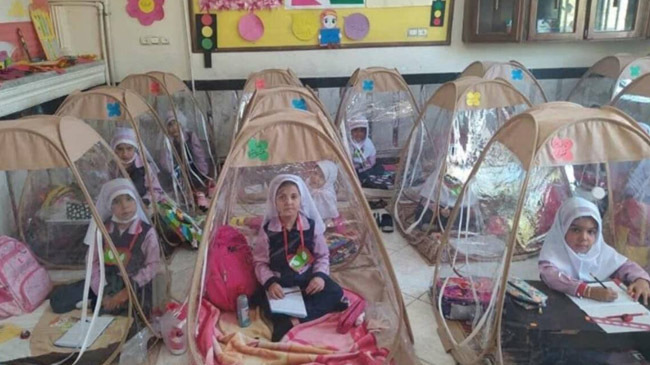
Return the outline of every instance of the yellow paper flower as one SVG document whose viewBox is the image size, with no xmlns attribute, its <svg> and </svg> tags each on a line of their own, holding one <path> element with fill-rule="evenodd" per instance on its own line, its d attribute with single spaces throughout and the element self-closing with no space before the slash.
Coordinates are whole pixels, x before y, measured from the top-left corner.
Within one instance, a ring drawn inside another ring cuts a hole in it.
<svg viewBox="0 0 650 365">
<path fill-rule="evenodd" d="M 466 94 L 466 104 L 469 106 L 479 106 L 481 102 L 481 96 L 480 92 L 471 92 L 471 91 Z"/>
</svg>

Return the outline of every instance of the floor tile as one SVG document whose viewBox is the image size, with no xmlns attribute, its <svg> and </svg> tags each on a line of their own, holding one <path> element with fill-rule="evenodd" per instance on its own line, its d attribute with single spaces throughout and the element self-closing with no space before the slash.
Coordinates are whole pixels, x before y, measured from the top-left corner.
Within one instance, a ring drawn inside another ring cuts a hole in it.
<svg viewBox="0 0 650 365">
<path fill-rule="evenodd" d="M 412 303 L 407 307 L 407 311 L 415 339 L 415 352 L 418 357 L 427 363 L 439 365 L 456 364 L 451 356 L 444 351 L 436 331 L 436 324 L 431 305 L 418 300 Z"/>
</svg>

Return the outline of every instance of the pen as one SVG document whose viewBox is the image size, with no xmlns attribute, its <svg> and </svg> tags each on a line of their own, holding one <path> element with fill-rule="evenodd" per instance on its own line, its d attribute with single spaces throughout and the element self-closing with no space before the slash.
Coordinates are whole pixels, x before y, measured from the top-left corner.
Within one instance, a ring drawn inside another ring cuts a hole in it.
<svg viewBox="0 0 650 365">
<path fill-rule="evenodd" d="M 301 290 L 299 289 L 294 289 L 296 290 L 292 290 L 290 291 L 284 292 L 285 295 L 294 293 L 301 292 Z"/>
<path fill-rule="evenodd" d="M 604 288 L 607 289 L 607 285 L 606 287 L 603 282 L 602 282 L 592 273 L 589 274 Z"/>
</svg>

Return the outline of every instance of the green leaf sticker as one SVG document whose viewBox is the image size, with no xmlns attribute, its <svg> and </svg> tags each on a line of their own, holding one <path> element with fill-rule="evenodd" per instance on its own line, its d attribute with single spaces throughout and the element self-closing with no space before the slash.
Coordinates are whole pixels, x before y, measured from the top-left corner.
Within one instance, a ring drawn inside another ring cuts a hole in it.
<svg viewBox="0 0 650 365">
<path fill-rule="evenodd" d="M 251 138 L 248 143 L 248 157 L 251 159 L 258 159 L 261 161 L 267 161 L 269 156 L 268 151 L 268 142 L 264 140 L 256 140 L 255 138 Z"/>
</svg>

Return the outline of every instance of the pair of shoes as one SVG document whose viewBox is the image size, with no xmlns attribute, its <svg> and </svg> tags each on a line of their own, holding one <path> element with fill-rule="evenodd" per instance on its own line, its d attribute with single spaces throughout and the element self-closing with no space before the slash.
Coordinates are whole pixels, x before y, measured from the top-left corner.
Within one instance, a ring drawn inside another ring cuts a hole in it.
<svg viewBox="0 0 650 365">
<path fill-rule="evenodd" d="M 372 210 L 385 208 L 387 205 L 387 203 L 383 200 L 379 200 L 377 201 L 370 201 L 368 202 L 370 207 Z"/>
<path fill-rule="evenodd" d="M 391 233 L 394 231 L 393 218 L 389 215 L 391 214 L 374 212 L 373 215 L 375 222 L 382 232 L 387 233 Z"/>
</svg>

